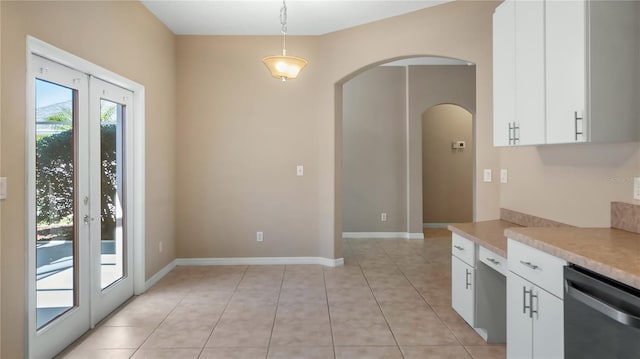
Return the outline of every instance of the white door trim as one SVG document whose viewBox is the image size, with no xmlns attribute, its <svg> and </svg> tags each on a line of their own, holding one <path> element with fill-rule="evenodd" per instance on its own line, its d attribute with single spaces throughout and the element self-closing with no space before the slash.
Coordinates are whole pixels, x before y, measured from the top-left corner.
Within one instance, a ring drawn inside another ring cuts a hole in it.
<svg viewBox="0 0 640 359">
<path fill-rule="evenodd" d="M 31 36 L 27 36 L 27 60 L 31 54 L 35 54 L 124 88 L 134 93 L 134 104 L 133 108 L 135 121 L 131 126 L 134 140 L 133 147 L 128 150 L 133 151 L 133 186 L 132 190 L 134 198 L 132 207 L 134 222 L 130 224 L 130 229 L 134 233 L 134 293 L 139 294 L 143 292 L 145 287 L 145 257 L 144 253 L 145 223 L 145 161 L 145 87 L 140 84 L 90 62 Z"/>
<path fill-rule="evenodd" d="M 131 154 L 133 173 L 129 173 L 133 178 L 129 189 L 132 193 L 133 201 L 128 209 L 132 212 L 132 221 L 127 225 L 133 236 L 133 280 L 134 294 L 139 294 L 145 291 L 145 145 L 145 90 L 144 86 L 90 62 L 31 36 L 27 36 L 26 47 L 27 74 L 33 74 L 32 55 L 37 55 L 83 73 L 103 80 L 133 92 L 133 114 L 134 120 L 127 129 L 132 132 L 133 144 L 128 150 Z M 27 114 L 33 111 L 35 105 L 33 101 L 33 80 L 30 75 L 26 76 L 27 86 L 26 100 Z M 27 208 L 26 219 L 34 216 L 29 211 L 29 204 L 35 200 L 33 189 L 27 189 L 26 194 Z M 35 158 L 35 147 L 28 145 L 33 142 L 26 138 L 26 159 Z M 29 321 L 33 320 L 33 315 L 28 315 L 25 319 L 26 338 L 31 338 L 32 326 Z M 35 263 L 34 258 L 29 258 L 26 262 L 26 273 L 31 273 L 29 267 Z M 28 289 L 32 287 L 27 282 L 25 295 L 28 300 L 33 294 Z M 34 232 L 30 227 L 31 220 L 26 220 L 26 233 Z M 27 124 L 25 136 L 31 136 L 33 129 Z M 30 252 L 30 238 L 27 238 L 25 247 L 30 256 Z M 26 349 L 27 356 L 31 356 L 30 345 L 27 340 Z M 31 168 L 27 166 L 26 171 L 27 179 L 29 182 Z M 27 276 L 26 280 L 31 281 L 31 277 Z"/>
</svg>

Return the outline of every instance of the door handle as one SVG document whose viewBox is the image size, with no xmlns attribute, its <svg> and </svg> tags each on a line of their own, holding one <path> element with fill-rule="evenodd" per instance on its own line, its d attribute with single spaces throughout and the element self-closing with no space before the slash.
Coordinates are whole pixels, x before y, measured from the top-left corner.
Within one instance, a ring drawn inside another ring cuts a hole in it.
<svg viewBox="0 0 640 359">
<path fill-rule="evenodd" d="M 567 281 L 567 294 L 582 303 L 616 321 L 619 323 L 629 327 L 640 328 L 640 317 L 627 313 L 619 308 L 617 308 L 610 304 L 603 301 L 572 286 L 571 282 Z"/>
<path fill-rule="evenodd" d="M 94 218 L 89 216 L 90 215 L 85 215 L 83 218 L 84 223 L 86 224 L 90 224 L 90 222 L 94 220 Z"/>
</svg>

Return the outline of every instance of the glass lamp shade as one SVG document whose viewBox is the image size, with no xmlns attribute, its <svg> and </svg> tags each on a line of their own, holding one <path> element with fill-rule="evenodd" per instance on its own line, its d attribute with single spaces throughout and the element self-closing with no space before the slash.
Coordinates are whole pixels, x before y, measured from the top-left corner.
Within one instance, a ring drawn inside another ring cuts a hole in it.
<svg viewBox="0 0 640 359">
<path fill-rule="evenodd" d="M 283 81 L 290 79 L 295 79 L 303 68 L 308 64 L 307 60 L 298 57 L 282 55 L 280 56 L 270 56 L 263 58 L 263 62 L 270 71 L 272 76 Z"/>
</svg>

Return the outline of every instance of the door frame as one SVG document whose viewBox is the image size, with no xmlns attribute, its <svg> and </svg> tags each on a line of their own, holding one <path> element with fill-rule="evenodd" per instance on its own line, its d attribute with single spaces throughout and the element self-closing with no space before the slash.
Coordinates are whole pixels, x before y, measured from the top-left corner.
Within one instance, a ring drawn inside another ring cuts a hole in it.
<svg viewBox="0 0 640 359">
<path fill-rule="evenodd" d="M 31 113 L 35 105 L 33 95 L 35 88 L 31 76 L 36 70 L 31 60 L 33 55 L 37 55 L 83 73 L 103 80 L 133 92 L 133 120 L 128 129 L 132 135 L 131 157 L 133 172 L 128 175 L 132 177 L 129 190 L 132 194 L 132 203 L 128 204 L 128 211 L 131 211 L 132 221 L 127 226 L 132 235 L 133 245 L 133 266 L 131 270 L 133 278 L 134 295 L 143 293 L 145 289 L 145 151 L 145 87 L 140 84 L 31 36 L 26 37 L 26 54 L 27 70 L 26 83 L 27 113 Z M 27 200 L 32 198 L 30 194 L 35 186 L 32 176 L 32 167 L 35 156 L 35 146 L 31 134 L 35 132 L 35 121 L 26 121 L 26 168 Z M 35 320 L 35 308 L 36 294 L 31 289 L 30 281 L 34 279 L 28 274 L 26 286 L 27 312 L 26 320 L 27 338 L 25 352 L 30 357 L 30 340 L 37 331 Z M 25 241 L 25 250 L 27 254 L 26 269 L 27 274 L 32 273 L 32 266 L 35 262 L 35 251 L 30 237 Z M 25 233 L 28 235 L 33 233 L 31 226 L 33 219 L 30 211 L 31 205 L 27 202 L 26 211 Z M 91 327 L 95 325 L 92 318 Z"/>
</svg>

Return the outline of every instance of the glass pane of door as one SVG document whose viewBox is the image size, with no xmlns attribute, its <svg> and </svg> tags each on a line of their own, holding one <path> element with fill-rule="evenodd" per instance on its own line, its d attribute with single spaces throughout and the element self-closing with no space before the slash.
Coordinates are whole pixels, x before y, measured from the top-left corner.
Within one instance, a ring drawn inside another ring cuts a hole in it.
<svg viewBox="0 0 640 359">
<path fill-rule="evenodd" d="M 75 183 L 76 179 L 75 166 L 76 162 L 75 147 L 76 100 L 77 94 L 75 90 L 53 83 L 36 79 L 36 176 L 35 181 L 36 191 L 36 291 L 36 307 L 37 329 L 41 328 L 77 305 L 76 240 L 77 229 Z"/>
<path fill-rule="evenodd" d="M 124 174 L 123 151 L 124 127 L 124 106 L 101 98 L 100 107 L 101 166 L 100 170 L 101 176 L 101 252 L 101 289 L 105 289 L 125 276 L 126 270 L 125 266 L 126 260 L 124 222 L 125 201 L 123 183 Z"/>
</svg>

